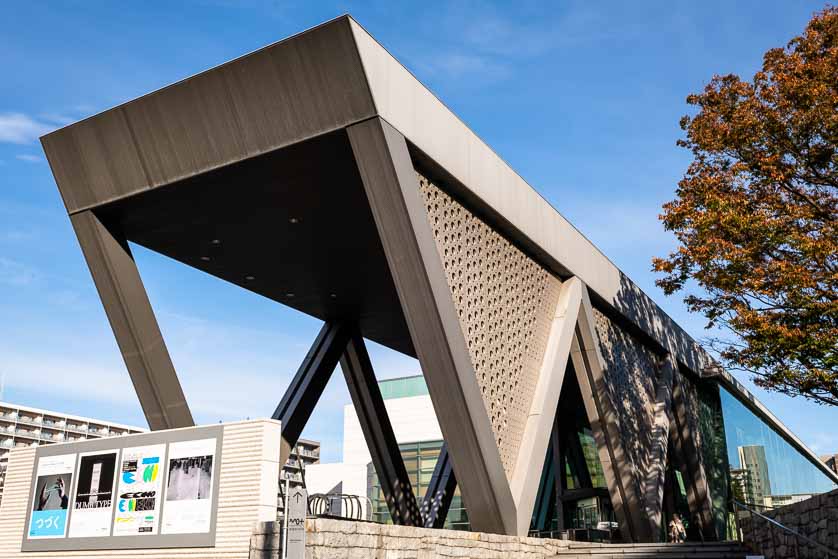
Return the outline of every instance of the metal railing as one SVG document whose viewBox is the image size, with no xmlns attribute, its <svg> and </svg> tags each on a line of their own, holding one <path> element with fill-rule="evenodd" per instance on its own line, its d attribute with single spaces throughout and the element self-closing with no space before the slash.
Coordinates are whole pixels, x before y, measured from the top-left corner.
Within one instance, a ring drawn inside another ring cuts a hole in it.
<svg viewBox="0 0 838 559">
<path fill-rule="evenodd" d="M 773 542 L 776 548 L 777 544 L 775 534 L 776 529 L 782 530 L 785 533 L 794 536 L 796 549 L 801 540 L 823 552 L 829 557 L 834 557 L 838 558 L 838 550 L 832 549 L 809 537 L 751 508 L 745 504 L 733 498 L 734 512 L 738 509 L 749 513 L 753 531 L 753 518 L 754 515 L 766 521 L 771 532 Z M 739 524 L 739 515 L 735 514 L 738 530 L 743 543 L 749 543 L 744 541 L 744 535 Z"/>
<path fill-rule="evenodd" d="M 372 502 L 368 497 L 355 495 L 333 493 L 323 494 L 317 494 L 309 495 L 308 502 L 309 514 L 316 516 L 327 516 L 343 518 L 355 520 L 370 520 L 372 508 Z M 366 508 L 363 506 L 365 501 L 367 505 Z M 339 510 L 336 509 L 339 502 Z"/>
</svg>

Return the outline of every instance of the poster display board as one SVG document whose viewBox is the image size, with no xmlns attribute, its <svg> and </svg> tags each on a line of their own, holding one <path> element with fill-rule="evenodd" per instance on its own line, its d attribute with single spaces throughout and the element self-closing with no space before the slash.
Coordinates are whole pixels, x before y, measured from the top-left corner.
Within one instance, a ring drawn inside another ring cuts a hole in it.
<svg viewBox="0 0 838 559">
<path fill-rule="evenodd" d="M 214 545 L 223 426 L 209 426 L 46 446 L 37 448 L 26 528 L 21 546 L 22 551 L 81 550 L 185 547 L 206 547 Z"/>
</svg>

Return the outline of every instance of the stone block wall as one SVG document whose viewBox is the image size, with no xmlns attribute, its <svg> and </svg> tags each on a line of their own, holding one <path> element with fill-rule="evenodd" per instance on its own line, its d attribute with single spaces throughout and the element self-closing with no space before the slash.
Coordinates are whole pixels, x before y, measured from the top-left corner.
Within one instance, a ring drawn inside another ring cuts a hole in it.
<svg viewBox="0 0 838 559">
<path fill-rule="evenodd" d="M 828 493 L 818 495 L 804 501 L 786 506 L 763 514 L 830 549 L 838 558 L 838 489 Z M 763 555 L 768 559 L 780 559 L 790 557 L 798 557 L 802 559 L 829 557 L 827 552 L 770 524 L 767 520 L 755 516 L 739 520 L 744 543 L 754 552 Z"/>
<path fill-rule="evenodd" d="M 473 532 L 419 528 L 330 519 L 307 519 L 306 559 L 428 559 L 440 557 L 466 557 L 478 559 L 504 559 L 511 557 L 526 559 L 538 559 L 555 556 L 557 551 L 568 548 L 569 541 L 507 536 Z M 258 526 L 251 540 L 250 559 L 278 559 L 280 555 L 280 527 L 277 523 L 265 522 Z M 586 546 L 578 542 L 574 542 L 574 547 Z"/>
</svg>

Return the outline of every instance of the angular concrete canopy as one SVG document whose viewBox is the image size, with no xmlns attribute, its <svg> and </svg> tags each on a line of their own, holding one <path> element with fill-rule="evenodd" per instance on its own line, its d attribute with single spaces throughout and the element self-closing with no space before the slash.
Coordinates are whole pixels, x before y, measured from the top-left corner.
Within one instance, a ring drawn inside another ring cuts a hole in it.
<svg viewBox="0 0 838 559">
<path fill-rule="evenodd" d="M 678 366 L 701 378 L 713 360 L 645 294 L 350 17 L 344 16 L 42 137 L 42 143 L 150 425 L 161 429 L 193 422 L 127 243 L 131 241 L 325 321 L 356 324 L 363 336 L 420 360 L 474 529 L 525 534 L 568 358 L 577 370 L 613 501 L 617 500 L 627 539 L 656 539 L 670 421 L 680 437 L 689 437 L 689 427 L 670 400 Z M 633 471 L 618 436 L 619 420 L 608 392 L 609 375 L 598 347 L 595 320 L 644 348 L 638 352 L 657 391 L 645 405 L 655 426 L 645 472 Z M 717 380 L 817 465 L 817 457 L 725 372 Z M 709 497 L 700 463 L 692 475 L 695 506 L 705 511 Z M 484 325 L 469 296 L 496 298 L 486 315 L 498 323 Z M 511 353 L 496 363 L 517 363 L 513 369 L 493 370 L 498 348 Z"/>
</svg>

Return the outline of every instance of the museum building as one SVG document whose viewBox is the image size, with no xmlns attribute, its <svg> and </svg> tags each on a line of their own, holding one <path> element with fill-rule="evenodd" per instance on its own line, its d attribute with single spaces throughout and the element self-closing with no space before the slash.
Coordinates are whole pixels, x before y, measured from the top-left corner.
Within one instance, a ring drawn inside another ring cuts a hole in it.
<svg viewBox="0 0 838 559">
<path fill-rule="evenodd" d="M 733 499 L 730 469 L 752 469 L 764 493 L 767 474 L 772 494 L 813 493 L 833 488 L 838 476 L 605 256 L 353 19 L 344 16 L 44 136 L 43 147 L 148 422 L 154 432 L 194 426 L 194 421 L 131 252 L 134 243 L 324 321 L 324 325 L 289 386 L 279 389 L 273 418 L 281 423 L 278 463 L 285 463 L 338 363 L 347 384 L 376 480 L 393 524 L 442 528 L 453 503 L 462 502 L 472 530 L 517 536 L 572 528 L 578 523 L 613 522 L 615 536 L 630 543 L 661 540 L 668 517 L 682 511 L 701 540 L 728 539 Z M 366 349 L 369 339 L 418 360 L 442 440 L 427 487 L 420 477 L 432 461 L 408 464 Z M 194 461 L 174 464 L 195 478 L 205 467 Z M 185 442 L 166 439 L 165 444 L 180 452 Z"/>
</svg>

